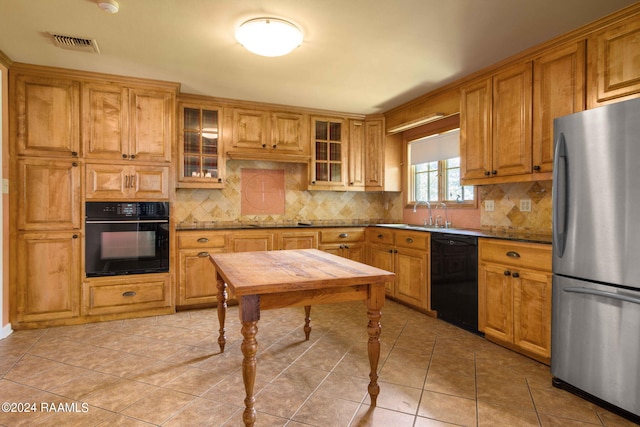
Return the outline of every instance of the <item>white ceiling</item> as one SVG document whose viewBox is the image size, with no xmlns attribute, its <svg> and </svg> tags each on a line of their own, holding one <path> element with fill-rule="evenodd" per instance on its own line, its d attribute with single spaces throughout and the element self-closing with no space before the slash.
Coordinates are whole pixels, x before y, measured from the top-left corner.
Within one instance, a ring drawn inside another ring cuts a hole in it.
<svg viewBox="0 0 640 427">
<path fill-rule="evenodd" d="M 0 48 L 12 61 L 180 82 L 182 92 L 229 98 L 366 114 L 385 111 L 477 70 L 636 2 L 632 0 L 119 0 L 120 12 L 111 16 L 99 9 L 95 0 L 0 0 Z M 304 43 L 288 56 L 275 58 L 259 57 L 248 52 L 233 39 L 234 30 L 242 21 L 261 16 L 287 18 L 304 30 Z M 48 31 L 97 39 L 101 54 L 76 52 L 55 47 L 47 35 Z"/>
</svg>

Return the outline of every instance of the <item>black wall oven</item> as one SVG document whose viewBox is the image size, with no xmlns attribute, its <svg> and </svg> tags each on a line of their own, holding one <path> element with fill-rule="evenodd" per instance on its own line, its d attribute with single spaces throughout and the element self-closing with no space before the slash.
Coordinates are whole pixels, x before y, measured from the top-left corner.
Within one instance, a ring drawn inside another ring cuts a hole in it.
<svg viewBox="0 0 640 427">
<path fill-rule="evenodd" d="M 87 202 L 85 229 L 86 234 L 85 247 L 85 255 L 86 277 L 93 277 L 165 272 L 169 272 L 169 202 Z"/>
</svg>

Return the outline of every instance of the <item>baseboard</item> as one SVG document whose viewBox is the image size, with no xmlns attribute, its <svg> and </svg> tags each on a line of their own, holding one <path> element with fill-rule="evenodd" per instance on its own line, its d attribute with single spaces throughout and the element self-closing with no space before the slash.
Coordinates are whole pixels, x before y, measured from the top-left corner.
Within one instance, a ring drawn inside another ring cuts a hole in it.
<svg viewBox="0 0 640 427">
<path fill-rule="evenodd" d="M 11 323 L 8 323 L 8 324 L 1 328 L 0 331 L 0 339 L 3 339 L 7 337 L 13 332 L 12 328 Z"/>
</svg>

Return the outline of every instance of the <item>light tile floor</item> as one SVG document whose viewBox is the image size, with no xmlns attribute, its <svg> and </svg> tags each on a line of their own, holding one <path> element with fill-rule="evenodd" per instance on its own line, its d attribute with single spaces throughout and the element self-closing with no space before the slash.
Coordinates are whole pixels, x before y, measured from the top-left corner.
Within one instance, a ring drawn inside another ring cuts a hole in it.
<svg viewBox="0 0 640 427">
<path fill-rule="evenodd" d="M 259 345 L 256 391 L 257 426 L 480 426 L 625 426 L 633 424 L 551 385 L 550 368 L 447 324 L 388 300 L 383 312 L 382 351 L 379 368 L 381 390 L 377 407 L 371 408 L 366 391 L 369 373 L 365 309 L 361 302 L 313 306 L 311 340 L 304 341 L 302 308 L 263 311 L 257 337 Z M 0 412 L 0 426 L 242 426 L 244 388 L 241 376 L 241 338 L 237 306 L 227 312 L 227 346 L 224 353 L 219 353 L 217 338 L 218 323 L 216 309 L 179 312 L 175 315 L 16 332 L 0 342 L 0 402 L 16 402 L 14 409 L 32 409 L 32 413 Z"/>
</svg>

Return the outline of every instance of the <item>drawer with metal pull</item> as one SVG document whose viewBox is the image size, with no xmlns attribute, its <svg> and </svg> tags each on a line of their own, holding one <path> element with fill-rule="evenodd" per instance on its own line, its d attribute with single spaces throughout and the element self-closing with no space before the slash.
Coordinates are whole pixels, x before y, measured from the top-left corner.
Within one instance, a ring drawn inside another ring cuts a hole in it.
<svg viewBox="0 0 640 427">
<path fill-rule="evenodd" d="M 224 247 L 226 243 L 226 235 L 224 232 L 198 231 L 178 231 L 178 246 L 180 249 L 191 248 L 209 248 Z"/>
<path fill-rule="evenodd" d="M 486 262 L 492 262 L 519 267 L 551 271 L 551 245 L 509 241 L 492 239 L 479 239 L 479 260 Z"/>
<path fill-rule="evenodd" d="M 426 232 L 399 231 L 395 231 L 395 246 L 400 247 L 409 248 L 423 250 L 429 250 L 430 233 Z"/>
<path fill-rule="evenodd" d="M 149 274 L 137 277 L 131 276 L 124 279 L 122 277 L 105 279 L 88 280 L 83 285 L 83 314 L 92 315 L 127 312 L 139 310 L 167 307 L 171 306 L 170 276 L 166 275 L 155 275 Z"/>
<path fill-rule="evenodd" d="M 365 228 L 333 228 L 331 229 L 322 229 L 319 234 L 320 234 L 320 243 L 332 243 L 353 242 L 364 241 Z"/>
</svg>

